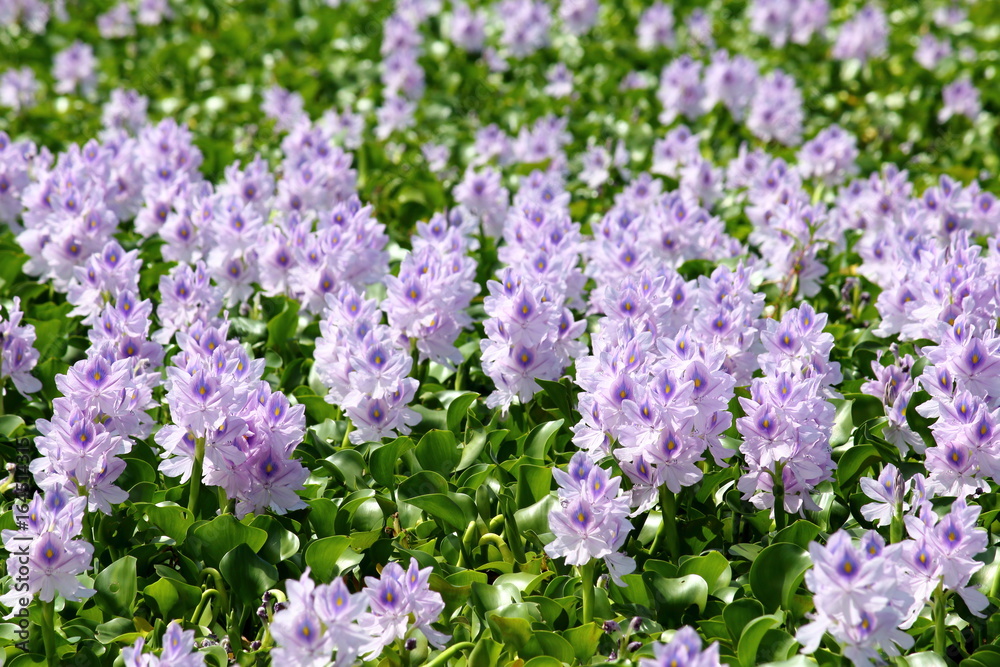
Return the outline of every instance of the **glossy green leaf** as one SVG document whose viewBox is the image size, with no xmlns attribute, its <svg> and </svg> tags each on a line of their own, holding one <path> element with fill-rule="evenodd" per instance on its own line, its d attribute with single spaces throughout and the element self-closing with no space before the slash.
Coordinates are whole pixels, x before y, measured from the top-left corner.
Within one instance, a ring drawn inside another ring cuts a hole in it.
<svg viewBox="0 0 1000 667">
<path fill-rule="evenodd" d="M 789 608 L 792 596 L 802 582 L 806 571 L 812 563 L 806 550 L 796 544 L 786 543 L 778 543 L 765 548 L 753 563 L 750 570 L 749 581 L 755 597 L 763 604 L 766 611 L 773 612 L 780 607 Z"/>
</svg>

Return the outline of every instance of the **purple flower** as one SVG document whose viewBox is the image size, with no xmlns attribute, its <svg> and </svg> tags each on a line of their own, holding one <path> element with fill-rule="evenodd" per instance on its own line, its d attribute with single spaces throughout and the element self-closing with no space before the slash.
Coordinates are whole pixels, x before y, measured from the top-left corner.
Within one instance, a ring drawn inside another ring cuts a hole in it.
<svg viewBox="0 0 1000 667">
<path fill-rule="evenodd" d="M 266 116 L 276 121 L 276 129 L 281 130 L 289 130 L 301 123 L 308 122 L 308 116 L 304 111 L 304 101 L 300 93 L 289 91 L 279 86 L 273 86 L 264 91 L 264 100 L 260 108 Z"/>
<path fill-rule="evenodd" d="M 891 656 L 899 655 L 899 649 L 908 649 L 915 643 L 911 636 L 897 629 L 913 599 L 912 595 L 897 586 L 894 575 L 895 567 L 894 550 L 885 549 L 880 556 L 856 548 L 847 532 L 839 531 L 830 537 L 825 548 L 814 542 L 808 548 L 815 567 L 806 573 L 806 583 L 816 602 L 816 611 L 808 615 L 812 622 L 801 627 L 796 636 L 806 654 L 817 650 L 825 632 L 829 632 L 844 648 L 844 654 L 856 665 L 865 665 L 880 658 L 880 650 Z"/>
<path fill-rule="evenodd" d="M 707 111 L 706 94 L 701 77 L 702 64 L 686 54 L 666 65 L 662 72 L 657 96 L 664 108 L 659 117 L 661 123 L 669 126 L 679 115 L 683 115 L 689 120 L 695 120 Z"/>
<path fill-rule="evenodd" d="M 37 103 L 37 97 L 40 87 L 33 70 L 29 67 L 7 69 L 0 77 L 0 106 L 10 107 L 15 113 L 33 108 Z"/>
<path fill-rule="evenodd" d="M 887 17 L 883 10 L 873 4 L 868 4 L 857 12 L 857 14 L 844 24 L 841 27 L 832 51 L 833 58 L 841 60 L 855 59 L 865 62 L 870 59 L 884 56 L 887 50 L 889 29 Z"/>
<path fill-rule="evenodd" d="M 586 34 L 596 24 L 599 7 L 598 0 L 561 0 L 559 11 L 559 17 L 571 34 L 580 35 Z"/>
<path fill-rule="evenodd" d="M 659 47 L 673 47 L 675 40 L 674 30 L 675 20 L 672 7 L 657 1 L 643 12 L 637 23 L 637 43 L 641 50 L 649 51 Z"/>
<path fill-rule="evenodd" d="M 85 95 L 91 95 L 96 88 L 96 59 L 91 46 L 76 40 L 71 46 L 56 54 L 52 73 L 56 81 L 55 91 L 61 94 L 71 94 L 79 88 L 80 92 Z"/>
<path fill-rule="evenodd" d="M 932 34 L 928 33 L 922 37 L 918 46 L 914 53 L 914 60 L 924 68 L 931 71 L 935 70 L 940 62 L 952 54 L 952 47 L 950 42 L 946 38 L 938 39 Z"/>
<path fill-rule="evenodd" d="M 58 595 L 70 601 L 78 601 L 93 595 L 95 591 L 81 585 L 76 576 L 90 569 L 94 546 L 81 539 L 73 539 L 80 533 L 86 500 L 69 494 L 62 487 L 54 486 L 41 497 L 37 492 L 29 508 L 29 520 L 21 530 L 3 530 L 4 549 L 10 554 L 7 561 L 8 573 L 27 572 L 27 589 L 12 585 L 10 591 L 0 597 L 0 603 L 12 610 L 6 619 L 13 618 L 36 593 L 42 601 L 51 602 Z"/>
<path fill-rule="evenodd" d="M 802 94 L 792 78 L 780 70 L 775 70 L 763 78 L 759 83 L 751 103 L 747 126 L 755 136 L 766 141 L 774 140 L 787 146 L 796 145 L 801 141 L 802 127 L 804 119 Z"/>
<path fill-rule="evenodd" d="M 706 93 L 705 107 L 710 109 L 720 101 L 726 106 L 735 120 L 739 121 L 743 119 L 754 95 L 758 78 L 758 67 L 754 62 L 741 55 L 731 58 L 728 52 L 719 50 L 713 54 L 711 64 L 706 68 L 704 85 Z"/>
<path fill-rule="evenodd" d="M 34 347 L 36 337 L 34 325 L 20 325 L 23 314 L 20 310 L 20 297 L 14 297 L 13 306 L 8 312 L 6 321 L 0 320 L 0 340 L 2 340 L 2 365 L 0 365 L 0 379 L 10 378 L 18 392 L 24 396 L 39 391 L 42 387 L 41 382 L 31 375 L 40 355 Z"/>
<path fill-rule="evenodd" d="M 202 667 L 205 663 L 205 655 L 195 651 L 195 630 L 184 631 L 179 621 L 171 621 L 167 627 L 162 639 L 162 651 L 159 656 L 149 653 L 142 653 L 145 646 L 144 638 L 140 637 L 132 647 L 122 648 L 122 654 L 126 667 L 196 667 Z"/>
<path fill-rule="evenodd" d="M 544 547 L 550 557 L 565 557 L 568 565 L 585 565 L 595 558 L 604 559 L 613 580 L 620 586 L 624 585 L 620 577 L 632 572 L 636 566 L 632 559 L 619 553 L 632 526 L 627 517 L 629 513 L 628 502 L 619 490 L 620 478 L 609 478 L 607 471 L 591 463 L 585 452 L 577 452 L 569 464 L 569 473 L 554 471 L 560 490 L 561 505 L 549 513 L 549 527 L 557 538 Z"/>
<path fill-rule="evenodd" d="M 485 30 L 487 18 L 484 10 L 471 10 L 465 3 L 457 2 L 453 4 L 449 34 L 452 42 L 461 48 L 471 53 L 478 53 L 482 51 L 485 41 Z"/>
<path fill-rule="evenodd" d="M 547 3 L 536 0 L 501 0 L 496 9 L 498 15 L 503 17 L 503 32 L 501 36 L 501 44 L 507 48 L 513 57 L 524 58 L 547 46 L 550 40 L 549 33 L 552 20 L 551 11 Z"/>
<path fill-rule="evenodd" d="M 977 119 L 982 109 L 980 98 L 980 92 L 972 83 L 968 77 L 964 77 L 944 86 L 942 93 L 944 104 L 938 115 L 939 122 L 944 123 L 952 117 L 958 115 L 963 115 L 973 122 Z"/>
<path fill-rule="evenodd" d="M 97 23 L 100 34 L 105 39 L 111 39 L 128 37 L 135 35 L 135 23 L 129 6 L 126 2 L 121 2 L 97 17 Z"/>
<path fill-rule="evenodd" d="M 398 639 L 403 639 L 414 629 L 423 633 L 434 647 L 443 648 L 451 637 L 432 629 L 431 623 L 437 621 L 445 606 L 440 594 L 429 590 L 429 577 L 433 568 L 420 569 L 416 559 L 412 559 L 406 572 L 397 562 L 392 562 L 383 567 L 380 578 L 366 577 L 364 593 L 368 597 L 371 613 L 362 619 L 361 624 L 373 637 L 374 645 L 367 655 L 377 655 L 381 649 Z"/>
<path fill-rule="evenodd" d="M 668 644 L 660 641 L 653 644 L 654 658 L 642 658 L 639 662 L 639 667 L 678 667 L 682 665 L 686 667 L 721 667 L 718 642 L 714 642 L 705 649 L 701 638 L 691 626 L 683 626 L 674 634 Z"/>
</svg>

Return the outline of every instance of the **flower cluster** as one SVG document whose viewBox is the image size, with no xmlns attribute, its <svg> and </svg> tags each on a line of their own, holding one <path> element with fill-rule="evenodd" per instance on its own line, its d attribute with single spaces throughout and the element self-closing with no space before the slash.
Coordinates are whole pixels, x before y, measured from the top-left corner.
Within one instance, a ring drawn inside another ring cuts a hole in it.
<svg viewBox="0 0 1000 667">
<path fill-rule="evenodd" d="M 12 610 L 6 619 L 13 618 L 29 605 L 35 594 L 44 602 L 52 602 L 57 594 L 66 600 L 77 601 L 91 597 L 96 590 L 83 587 L 76 577 L 90 569 L 95 547 L 80 537 L 87 501 L 57 486 L 50 489 L 43 495 L 36 493 L 24 513 L 26 517 L 16 530 L 2 530 L 3 547 L 8 553 L 6 568 L 12 580 L 11 589 L 0 597 L 0 603 Z"/>
<path fill-rule="evenodd" d="M 479 288 L 475 281 L 476 261 L 466 254 L 479 245 L 470 237 L 475 220 L 459 208 L 446 215 L 437 213 L 429 222 L 417 223 L 417 235 L 413 237 L 413 252 L 407 254 L 401 263 L 398 276 L 385 276 L 387 296 L 382 305 L 391 327 L 417 347 L 420 361 L 427 359 L 453 368 L 464 359 L 453 343 L 461 331 L 471 326 L 472 318 L 465 312 Z"/>
<path fill-rule="evenodd" d="M 578 360 L 576 382 L 584 391 L 580 396 L 581 422 L 574 427 L 574 442 L 596 458 L 612 452 L 632 483 L 631 500 L 638 513 L 655 504 L 658 489 L 664 485 L 675 493 L 700 481 L 703 472 L 697 464 L 708 449 L 719 466 L 734 453 L 723 446 L 721 436 L 733 422 L 728 407 L 736 386 L 747 384 L 757 367 L 759 318 L 764 296 L 753 292 L 745 266 L 734 271 L 721 266 L 710 276 L 687 282 L 669 268 L 658 273 L 646 272 L 598 287 L 592 294 L 593 306 L 605 314 L 593 339 L 593 353 Z M 611 449 L 611 441 L 617 441 L 621 446 Z"/>
<path fill-rule="evenodd" d="M 19 393 L 25 396 L 39 391 L 42 386 L 40 381 L 31 374 L 41 355 L 34 347 L 36 336 L 34 325 L 21 324 L 23 314 L 20 309 L 20 297 L 14 297 L 12 306 L 8 311 L 6 320 L 0 319 L 0 341 L 2 341 L 2 357 L 0 363 L 0 383 L 10 379 Z"/>
<path fill-rule="evenodd" d="M 825 547 L 815 543 L 810 544 L 809 551 L 814 567 L 806 573 L 806 583 L 813 596 L 816 611 L 809 615 L 811 622 L 800 628 L 795 638 L 803 645 L 803 652 L 812 653 L 818 648 L 824 634 L 828 632 L 844 647 L 844 655 L 856 665 L 870 665 L 872 660 L 881 661 L 879 649 L 893 657 L 914 644 L 913 637 L 898 629 L 914 599 L 889 573 L 895 572 L 895 556 L 899 550 L 895 547 L 887 548 L 881 537 L 872 530 L 864 536 L 860 547 L 854 544 L 849 534 L 839 530 L 830 537 Z"/>
<path fill-rule="evenodd" d="M 757 65 L 743 56 L 731 57 L 727 51 L 716 51 L 707 69 L 687 54 L 669 63 L 662 71 L 657 96 L 663 107 L 659 121 L 668 125 L 681 115 L 692 121 L 710 111 L 717 103 L 722 102 L 738 122 L 746 119 L 747 128 L 757 137 L 764 140 L 775 140 L 786 145 L 800 144 L 804 117 L 802 95 L 793 78 L 779 69 L 760 77 Z"/>
<path fill-rule="evenodd" d="M 172 422 L 158 430 L 154 439 L 163 449 L 160 470 L 184 482 L 191 476 L 196 460 L 204 459 L 201 481 L 206 485 L 223 487 L 229 499 L 237 501 L 236 515 L 241 518 L 247 514 L 270 510 L 278 514 L 306 506 L 296 492 L 301 489 L 310 472 L 292 455 L 305 433 L 305 405 L 290 405 L 288 398 L 261 379 L 264 368 L 263 360 L 254 360 L 237 340 L 227 338 L 228 322 L 216 326 L 194 325 L 187 331 L 177 333 L 178 352 L 167 369 L 166 398 Z"/>
<path fill-rule="evenodd" d="M 882 57 L 886 54 L 888 47 L 888 38 L 889 30 L 887 16 L 879 6 L 870 3 L 858 11 L 851 19 L 841 26 L 831 53 L 834 58 L 842 60 L 855 59 L 864 62 L 870 59 Z"/>
<path fill-rule="evenodd" d="M 585 452 L 577 452 L 569 462 L 568 472 L 553 468 L 553 474 L 559 486 L 560 506 L 549 512 L 549 526 L 556 539 L 545 547 L 545 552 L 552 558 L 565 557 L 567 564 L 580 566 L 589 564 L 593 559 L 603 559 L 613 580 L 620 586 L 624 585 L 621 577 L 635 570 L 635 560 L 618 551 L 623 547 L 632 526 L 628 518 L 630 506 L 620 489 L 621 477 L 611 478 L 606 470 L 594 464 Z"/>
<path fill-rule="evenodd" d="M 586 278 L 577 266 L 579 259 L 579 225 L 570 219 L 568 213 L 568 195 L 558 177 L 535 171 L 523 184 L 507 216 L 503 234 L 506 244 L 500 249 L 499 259 L 509 265 L 498 274 L 500 280 L 487 282 L 490 295 L 483 301 L 488 318 L 484 323 L 486 337 L 480 341 L 483 371 L 495 382 L 496 390 L 486 399 L 489 407 L 501 406 L 505 410 L 516 400 L 525 403 L 539 390 L 536 379 L 557 380 L 564 369 L 586 349 L 577 340 L 587 323 L 575 321 L 568 305 L 579 299 Z"/>
<path fill-rule="evenodd" d="M 800 165 L 794 170 L 782 160 L 776 159 L 762 166 L 757 176 L 751 179 L 746 195 L 748 202 L 745 213 L 754 225 L 750 240 L 759 250 L 761 257 L 767 264 L 762 273 L 763 277 L 779 283 L 783 292 L 800 297 L 812 297 L 818 293 L 827 268 L 819 255 L 825 249 L 843 245 L 843 231 L 836 216 L 831 216 L 823 203 L 812 204 L 809 193 L 803 188 L 801 168 L 807 173 L 814 173 L 811 165 Z"/>
<path fill-rule="evenodd" d="M 139 637 L 133 646 L 122 649 L 122 655 L 125 667 L 202 667 L 205 663 L 205 656 L 195 651 L 194 630 L 184 631 L 179 621 L 172 621 L 167 627 L 162 638 L 162 651 L 158 656 L 150 652 L 143 652 L 146 647 L 145 637 Z"/>
<path fill-rule="evenodd" d="M 673 636 L 668 643 L 658 642 L 653 645 L 654 658 L 644 658 L 639 661 L 639 667 L 676 667 L 682 665 L 686 667 L 721 667 L 718 642 L 714 642 L 706 648 L 697 632 L 690 626 L 682 626 Z"/>
<path fill-rule="evenodd" d="M 974 558 L 987 548 L 987 533 L 976 525 L 981 508 L 967 505 L 963 499 L 953 503 L 948 514 L 940 517 L 932 508 L 920 474 L 905 482 L 896 467 L 886 466 L 876 482 L 867 477 L 861 481 L 866 494 L 877 501 L 863 507 L 863 515 L 870 520 L 878 520 L 880 525 L 904 520 L 909 538 L 888 546 L 878 533 L 870 531 L 863 536 L 859 549 L 844 530 L 835 533 L 824 547 L 814 543 L 809 546 L 815 568 L 806 574 L 806 583 L 813 593 L 816 606 L 811 623 L 801 628 L 797 637 L 807 653 L 816 650 L 824 632 L 830 632 L 844 648 L 844 655 L 858 665 L 869 665 L 871 660 L 880 660 L 878 648 L 891 656 L 913 645 L 913 637 L 901 631 L 911 627 L 929 603 L 941 596 L 957 592 L 973 614 L 980 616 L 988 604 L 986 596 L 970 584 L 971 576 L 984 565 Z"/>
<path fill-rule="evenodd" d="M 288 605 L 274 615 L 270 630 L 278 646 L 273 651 L 274 659 L 305 667 L 343 666 L 356 663 L 360 656 L 369 659 L 379 654 L 383 648 L 418 631 L 435 647 L 442 648 L 450 637 L 432 628 L 445 606 L 440 594 L 430 591 L 428 581 L 433 568 L 420 569 L 416 560 L 412 559 L 407 571 L 394 561 L 382 568 L 381 577 L 366 577 L 366 589 L 358 593 L 351 593 L 341 578 L 332 583 L 316 585 L 312 580 L 308 569 L 298 581 L 287 581 Z"/>
<path fill-rule="evenodd" d="M 819 510 L 811 495 L 817 485 L 831 477 L 834 468 L 830 440 L 836 410 L 827 399 L 838 396 L 831 387 L 842 380 L 838 363 L 828 361 L 834 342 L 833 335 L 823 332 L 827 319 L 826 313 L 816 313 L 807 303 L 800 308 L 789 310 L 779 322 L 768 320 L 760 337 L 766 350 L 758 359 L 765 376 L 753 379 L 750 386 L 751 398 L 739 398 L 746 416 L 737 419 L 737 428 L 744 438 L 739 450 L 744 454 L 748 469 L 736 486 L 759 508 L 774 507 L 776 490 L 783 494 L 784 511 L 798 513 L 805 509 Z"/>
<path fill-rule="evenodd" d="M 315 356 L 318 378 L 329 390 L 325 401 L 342 407 L 351 419 L 354 429 L 350 436 L 352 442 L 380 441 L 384 437 L 409 433 L 412 426 L 420 421 L 420 415 L 408 407 L 419 385 L 416 379 L 408 377 L 414 361 L 401 343 L 399 335 L 392 327 L 382 324 L 382 312 L 374 300 L 365 299 L 353 288 L 345 286 L 335 295 L 328 296 L 326 313 L 320 323 L 321 337 L 316 340 Z"/>
<path fill-rule="evenodd" d="M 41 457 L 31 462 L 31 470 L 38 484 L 50 488 L 55 485 L 86 496 L 88 509 L 110 514 L 113 505 L 125 501 L 129 495 L 113 483 L 125 470 L 126 462 L 118 457 L 131 451 L 135 438 L 147 438 L 153 430 L 153 421 L 148 412 L 158 405 L 152 393 L 161 383 L 162 347 L 148 339 L 151 322 L 152 306 L 149 300 L 138 300 L 138 272 L 120 279 L 123 285 L 96 316 L 89 334 L 91 343 L 87 358 L 79 361 L 54 380 L 63 397 L 53 400 L 54 413 L 51 420 L 37 420 L 36 426 L 41 435 L 34 441 Z"/>
</svg>

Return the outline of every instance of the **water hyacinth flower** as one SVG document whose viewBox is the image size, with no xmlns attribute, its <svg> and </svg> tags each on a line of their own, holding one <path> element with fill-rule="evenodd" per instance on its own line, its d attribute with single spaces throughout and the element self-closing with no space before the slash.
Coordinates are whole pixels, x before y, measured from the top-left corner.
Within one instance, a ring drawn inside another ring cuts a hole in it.
<svg viewBox="0 0 1000 667">
<path fill-rule="evenodd" d="M 420 631 L 434 648 L 443 648 L 451 637 L 434 629 L 431 624 L 437 621 L 445 606 L 441 595 L 429 589 L 429 578 L 433 568 L 429 567 L 421 569 L 416 559 L 412 559 L 406 571 L 395 561 L 383 567 L 380 578 L 366 577 L 364 593 L 367 597 L 371 612 L 360 620 L 360 625 L 368 631 L 373 639 L 373 644 L 366 656 L 376 655 L 386 646 L 397 640 L 405 639 L 415 631 Z"/>
<path fill-rule="evenodd" d="M 549 513 L 549 528 L 557 538 L 545 547 L 546 553 L 553 558 L 564 557 L 569 565 L 586 565 L 595 559 L 603 559 L 613 580 L 620 586 L 625 585 L 621 578 L 635 569 L 635 560 L 619 552 L 632 526 L 628 519 L 629 511 L 628 502 L 619 489 L 621 478 L 609 478 L 607 471 L 591 462 L 585 452 L 577 452 L 569 463 L 568 472 L 555 469 L 553 473 L 559 485 L 560 506 Z"/>
<path fill-rule="evenodd" d="M 78 90 L 83 94 L 88 96 L 92 94 L 96 88 L 96 58 L 90 45 L 77 41 L 70 46 L 55 55 L 52 74 L 56 81 L 55 92 L 62 94 L 70 94 Z"/>
<path fill-rule="evenodd" d="M 856 15 L 842 25 L 832 50 L 832 57 L 839 60 L 854 59 L 864 62 L 870 59 L 884 56 L 887 51 L 889 29 L 887 16 L 881 8 L 874 4 L 870 3 L 858 11 Z"/>
<path fill-rule="evenodd" d="M 410 433 L 410 427 L 420 422 L 420 415 L 408 407 L 419 386 L 417 379 L 408 377 L 413 363 L 409 351 L 401 346 L 399 335 L 381 322 L 383 314 L 374 301 L 362 299 L 358 292 L 348 286 L 327 297 L 327 310 L 320 327 L 322 334 L 316 345 L 316 364 L 320 380 L 329 390 L 325 401 L 341 406 L 352 421 L 354 428 L 350 436 L 352 442 L 380 441 L 384 437 Z"/>
<path fill-rule="evenodd" d="M 658 47 L 672 47 L 675 42 L 675 19 L 672 7 L 658 1 L 645 10 L 637 23 L 637 42 L 640 49 L 648 51 Z"/>
<path fill-rule="evenodd" d="M 22 396 L 38 392 L 42 387 L 41 382 L 31 374 L 39 358 L 39 353 L 34 346 L 36 335 L 34 326 L 29 324 L 21 325 L 23 314 L 20 309 L 20 297 L 14 297 L 12 308 L 8 308 L 7 319 L 0 319 L 0 341 L 2 341 L 2 365 L 0 365 L 0 381 L 5 381 L 8 377 Z"/>
<path fill-rule="evenodd" d="M 945 86 L 942 91 L 944 105 L 938 115 L 938 121 L 944 123 L 954 116 L 965 116 L 971 121 L 976 121 L 982 109 L 982 105 L 980 101 L 980 92 L 972 83 L 968 77 L 964 77 Z"/>
<path fill-rule="evenodd" d="M 369 602 L 365 593 L 351 593 L 340 577 L 330 584 L 313 584 L 308 567 L 300 579 L 287 581 L 288 603 L 287 608 L 275 613 L 269 629 L 277 645 L 272 652 L 273 659 L 296 665 L 326 667 L 331 664 L 341 667 L 355 662 L 360 654 L 367 650 L 376 640 L 362 627 L 361 622 L 368 616 Z"/>
<path fill-rule="evenodd" d="M 144 650 L 146 646 L 145 637 L 139 637 L 133 645 L 122 649 L 122 656 L 126 667 L 202 667 L 205 663 L 205 656 L 195 651 L 195 632 L 191 630 L 185 631 L 178 621 L 171 621 L 168 625 L 161 642 L 163 650 L 157 655 Z"/>
<path fill-rule="evenodd" d="M 36 492 L 28 508 L 28 520 L 16 530 L 3 530 L 2 537 L 4 548 L 8 553 L 7 570 L 19 584 L 0 597 L 0 603 L 12 610 L 4 619 L 14 618 L 23 608 L 25 599 L 30 601 L 36 593 L 42 602 L 52 602 L 57 594 L 68 601 L 78 601 L 91 596 L 96 592 L 80 584 L 76 576 L 90 569 L 94 548 L 92 544 L 78 538 L 82 529 L 86 499 L 75 494 L 75 489 L 55 485 L 42 494 Z"/>
<path fill-rule="evenodd" d="M 802 652 L 811 653 L 817 649 L 825 633 L 829 632 L 843 648 L 844 655 L 856 665 L 869 665 L 871 660 L 881 661 L 880 651 L 890 656 L 896 656 L 913 645 L 914 641 L 910 635 L 898 629 L 913 598 L 905 589 L 898 587 L 893 576 L 885 576 L 894 571 L 893 558 L 895 550 L 883 549 L 881 554 L 874 555 L 857 547 L 845 531 L 837 531 L 824 547 L 812 542 L 808 550 L 815 566 L 806 573 L 806 584 L 813 596 L 816 611 L 809 614 L 810 622 L 799 629 L 795 638 L 803 645 Z"/>
<path fill-rule="evenodd" d="M 756 137 L 766 141 L 774 140 L 787 146 L 792 146 L 800 143 L 804 117 L 802 93 L 792 78 L 780 70 L 775 70 L 761 79 L 752 99 L 746 125 Z"/>
<path fill-rule="evenodd" d="M 987 538 L 985 531 L 975 525 L 981 509 L 977 506 L 968 506 L 964 500 L 956 501 L 948 514 L 939 518 L 926 500 L 920 503 L 919 513 L 913 512 L 905 517 L 908 539 L 893 547 L 894 571 L 899 589 L 908 591 L 913 599 L 911 606 L 902 609 L 903 617 L 898 626 L 904 629 L 911 627 L 922 613 L 928 603 L 937 601 L 937 597 L 957 592 L 974 615 L 981 616 L 988 603 L 985 595 L 970 583 L 971 576 L 984 565 L 973 559 L 986 548 Z"/>
<path fill-rule="evenodd" d="M 121 2 L 97 17 L 98 28 L 101 35 L 104 39 L 111 39 L 128 37 L 135 35 L 135 25 L 131 10 L 127 3 Z"/>
<path fill-rule="evenodd" d="M 656 642 L 653 646 L 654 658 L 642 658 L 639 662 L 639 667 L 678 667 L 682 665 L 686 667 L 721 667 L 718 642 L 714 642 L 707 647 L 703 646 L 702 639 L 691 626 L 682 626 L 673 636 L 669 642 Z"/>
<path fill-rule="evenodd" d="M 37 103 L 37 97 L 41 87 L 31 67 L 26 67 L 6 69 L 0 77 L 0 105 L 12 109 L 15 114 L 21 111 L 33 108 Z"/>
</svg>

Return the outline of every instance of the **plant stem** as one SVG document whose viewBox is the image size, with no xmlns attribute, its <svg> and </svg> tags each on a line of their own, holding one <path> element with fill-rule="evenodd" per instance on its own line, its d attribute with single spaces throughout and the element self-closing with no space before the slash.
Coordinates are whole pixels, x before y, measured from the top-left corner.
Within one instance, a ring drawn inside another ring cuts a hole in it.
<svg viewBox="0 0 1000 667">
<path fill-rule="evenodd" d="M 787 523 L 787 516 L 784 505 L 783 468 L 783 463 L 778 463 L 776 472 L 772 474 L 773 483 L 772 494 L 774 499 L 773 503 L 773 507 L 775 523 L 775 532 L 780 531 L 786 527 Z"/>
<path fill-rule="evenodd" d="M 196 439 L 195 454 L 192 469 L 191 477 L 189 481 L 189 501 L 188 508 L 194 518 L 198 518 L 196 509 L 202 484 L 202 474 L 206 443 L 204 437 Z"/>
<path fill-rule="evenodd" d="M 579 566 L 579 570 L 582 582 L 583 618 L 583 623 L 590 623 L 593 619 L 594 596 L 595 590 L 594 578 L 595 570 L 595 565 L 593 559 L 584 565 Z"/>
<path fill-rule="evenodd" d="M 208 589 L 202 593 L 200 600 L 191 618 L 191 622 L 196 625 L 200 625 L 199 621 L 204 612 L 205 607 L 209 599 L 213 597 L 219 597 L 219 591 L 215 589 Z"/>
<path fill-rule="evenodd" d="M 55 638 L 55 612 L 54 608 L 55 604 L 54 599 L 47 602 L 41 600 L 42 620 L 42 631 L 47 663 L 48 667 L 58 667 L 58 660 L 56 655 Z"/>
<path fill-rule="evenodd" d="M 650 551 L 651 556 L 659 554 L 665 541 L 672 561 L 676 562 L 679 558 L 679 538 L 676 523 L 676 495 L 664 486 L 659 489 L 659 496 L 661 511 L 661 523 L 654 538 Z"/>
<path fill-rule="evenodd" d="M 940 656 L 944 657 L 946 630 L 945 620 L 946 612 L 946 595 L 942 588 L 942 584 L 939 584 L 934 594 L 934 600 L 933 615 L 935 628 L 934 633 L 934 652 Z"/>
<path fill-rule="evenodd" d="M 471 642 L 461 642 L 448 647 L 439 654 L 430 660 L 424 663 L 423 667 L 441 667 L 448 664 L 449 660 L 458 653 L 465 650 L 474 648 L 476 646 Z"/>
<path fill-rule="evenodd" d="M 890 525 L 890 544 L 895 544 L 901 542 L 903 538 L 903 530 L 904 526 L 902 504 L 900 501 L 896 506 Z"/>
<path fill-rule="evenodd" d="M 350 444 L 349 437 L 350 434 L 353 429 L 353 422 L 348 419 L 346 425 L 344 435 L 341 444 L 341 448 L 346 448 Z"/>
</svg>

